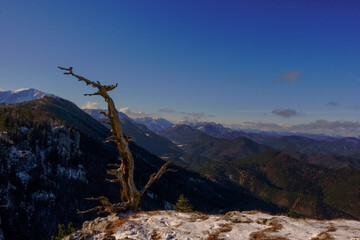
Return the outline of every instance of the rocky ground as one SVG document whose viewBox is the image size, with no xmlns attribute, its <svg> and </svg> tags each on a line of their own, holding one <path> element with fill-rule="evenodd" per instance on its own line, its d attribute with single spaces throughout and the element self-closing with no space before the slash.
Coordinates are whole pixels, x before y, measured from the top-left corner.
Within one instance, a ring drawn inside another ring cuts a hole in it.
<svg viewBox="0 0 360 240">
<path fill-rule="evenodd" d="M 240 212 L 236 211 L 230 212 L 224 215 L 210 215 L 197 212 L 191 213 L 183 213 L 172 211 L 157 211 L 155 212 L 143 212 L 132 214 L 118 216 L 114 215 L 110 215 L 104 218 L 96 218 L 95 220 L 84 222 L 82 229 L 63 239 L 66 240 L 84 239 L 105 240 L 114 240 L 127 239 L 146 240 L 150 239 L 155 240 L 185 239 L 187 240 L 198 239 L 211 240 L 222 239 L 226 240 L 241 239 L 249 239 L 253 240 L 268 239 L 274 240 L 297 239 L 302 239 L 319 240 L 323 239 L 360 240 L 360 222 L 356 221 L 337 219 L 339 220 L 324 221 L 305 219 L 295 219 L 279 215 L 271 215 L 264 213 L 255 211 L 251 212 Z"/>
</svg>

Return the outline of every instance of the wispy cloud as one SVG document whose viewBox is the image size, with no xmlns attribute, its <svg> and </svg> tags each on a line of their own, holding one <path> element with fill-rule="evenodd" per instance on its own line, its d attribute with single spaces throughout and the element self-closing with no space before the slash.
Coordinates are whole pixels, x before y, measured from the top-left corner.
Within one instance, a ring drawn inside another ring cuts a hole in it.
<svg viewBox="0 0 360 240">
<path fill-rule="evenodd" d="M 167 114 L 171 114 L 182 115 L 181 120 L 187 122 L 198 122 L 205 118 L 209 118 L 214 117 L 216 116 L 208 114 L 201 112 L 191 112 L 177 111 L 173 109 L 167 108 L 163 108 L 158 110 L 158 112 L 164 113 Z"/>
<path fill-rule="evenodd" d="M 360 121 L 329 121 L 322 119 L 318 119 L 320 120 L 306 124 L 288 125 L 282 124 L 268 123 L 264 123 L 260 121 L 250 122 L 245 122 L 240 124 L 232 125 L 232 127 L 243 129 L 254 129 L 264 131 L 290 132 L 307 133 L 318 134 L 333 135 L 337 135 L 351 137 L 360 137 Z"/>
<path fill-rule="evenodd" d="M 278 78 L 280 81 L 285 82 L 293 82 L 300 79 L 301 77 L 301 75 L 299 71 L 297 70 L 292 70 L 294 71 L 285 72 L 279 75 Z"/>
<path fill-rule="evenodd" d="M 299 131 L 305 132 L 322 133 L 330 135 L 356 136 L 360 136 L 360 123 L 359 121 L 355 122 L 351 121 L 329 121 L 321 119 L 314 122 L 307 124 L 302 124 L 296 125 L 291 128 L 295 131 L 301 132 Z"/>
<path fill-rule="evenodd" d="M 155 115 L 156 114 L 141 112 L 143 111 L 133 111 L 128 107 L 123 108 L 119 109 L 119 112 L 122 112 L 128 116 L 132 118 L 138 118 L 147 117 L 151 117 Z"/>
<path fill-rule="evenodd" d="M 183 119 L 184 121 L 189 122 L 197 122 L 206 117 L 207 116 L 206 114 L 202 112 L 196 113 L 187 113 L 183 112 L 180 114 L 184 114 Z"/>
<path fill-rule="evenodd" d="M 96 102 L 88 102 L 86 103 L 79 108 L 83 109 L 99 109 L 99 104 Z"/>
<path fill-rule="evenodd" d="M 337 106 L 341 105 L 337 102 L 329 101 L 329 102 L 325 104 L 328 106 Z"/>
<path fill-rule="evenodd" d="M 285 125 L 278 124 L 272 123 L 265 123 L 261 121 L 254 121 L 252 122 L 248 121 L 250 122 L 244 122 L 239 124 L 235 124 L 231 125 L 231 127 L 243 129 L 248 129 L 266 131 L 283 131 L 287 130 L 289 126 Z"/>
<path fill-rule="evenodd" d="M 158 112 L 165 113 L 176 113 L 176 111 L 172 109 L 168 108 L 161 108 L 163 109 L 159 109 Z"/>
<path fill-rule="evenodd" d="M 283 117 L 288 118 L 293 117 L 299 114 L 300 113 L 295 110 L 291 109 L 285 109 L 280 108 L 273 110 L 272 113 L 280 117 Z"/>
</svg>

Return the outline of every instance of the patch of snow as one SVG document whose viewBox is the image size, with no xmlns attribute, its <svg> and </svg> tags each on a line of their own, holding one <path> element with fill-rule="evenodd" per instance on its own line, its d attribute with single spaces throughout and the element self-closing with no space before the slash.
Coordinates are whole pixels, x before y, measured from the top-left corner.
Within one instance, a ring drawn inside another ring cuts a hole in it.
<svg viewBox="0 0 360 240">
<path fill-rule="evenodd" d="M 66 168 L 58 164 L 57 167 L 57 175 L 63 176 L 68 179 L 71 180 L 77 180 L 81 181 L 85 183 L 88 183 L 88 181 L 86 177 L 86 172 L 82 164 L 78 165 L 78 168 Z"/>
<path fill-rule="evenodd" d="M 173 204 L 167 201 L 163 201 L 164 205 L 164 209 L 166 210 L 170 210 L 174 209 Z"/>
<path fill-rule="evenodd" d="M 188 182 L 194 182 L 197 183 L 195 182 L 201 183 L 205 182 L 204 181 L 200 179 L 195 179 L 191 177 L 187 179 L 190 181 Z"/>
<path fill-rule="evenodd" d="M 32 194 L 32 200 L 35 202 L 51 202 L 55 200 L 55 195 L 53 193 L 44 191 L 43 190 L 39 190 Z"/>
<path fill-rule="evenodd" d="M 31 177 L 27 172 L 23 171 L 22 172 L 18 172 L 16 175 L 21 181 L 22 183 L 25 187 L 26 188 L 28 184 L 28 183 L 31 179 Z"/>
<path fill-rule="evenodd" d="M 29 90 L 29 88 L 21 88 L 12 92 L 14 93 L 18 93 L 24 91 Z"/>
<path fill-rule="evenodd" d="M 20 131 L 21 131 L 22 134 L 26 134 L 30 132 L 30 129 L 26 127 L 21 127 Z"/>
<path fill-rule="evenodd" d="M 155 199 L 155 194 L 149 191 L 148 190 L 146 194 L 149 198 L 154 199 Z"/>
<path fill-rule="evenodd" d="M 157 239 L 161 240 L 174 239 L 184 240 L 201 239 L 222 239 L 226 240 L 241 239 L 268 239 L 273 238 L 294 240 L 320 238 L 327 234 L 331 239 L 350 239 L 357 240 L 360 236 L 360 221 L 342 220 L 323 221 L 303 219 L 294 219 L 284 216 L 275 216 L 259 212 L 231 212 L 225 215 L 210 215 L 199 213 L 183 213 L 172 211 L 159 211 L 157 212 L 144 212 L 132 215 L 123 223 L 118 225 L 115 229 L 112 235 L 117 239 L 134 239 L 138 240 Z M 97 232 L 89 239 L 105 239 L 105 232 Z"/>
</svg>

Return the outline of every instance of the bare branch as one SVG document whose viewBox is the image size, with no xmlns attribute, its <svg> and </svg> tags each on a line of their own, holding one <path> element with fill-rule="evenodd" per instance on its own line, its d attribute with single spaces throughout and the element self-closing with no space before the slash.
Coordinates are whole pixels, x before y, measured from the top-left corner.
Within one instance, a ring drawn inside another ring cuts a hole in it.
<svg viewBox="0 0 360 240">
<path fill-rule="evenodd" d="M 113 183 L 117 183 L 122 182 L 120 180 L 116 179 L 105 179 L 105 181 Z"/>
<path fill-rule="evenodd" d="M 109 116 L 108 112 L 100 111 L 100 113 L 107 117 L 109 117 Z"/>
<path fill-rule="evenodd" d="M 131 142 L 133 140 L 132 137 L 128 136 L 124 136 L 126 141 L 129 142 Z"/>
<path fill-rule="evenodd" d="M 126 212 L 128 209 L 127 205 L 122 203 L 119 203 L 111 204 L 107 198 L 103 196 L 101 196 L 97 198 L 87 198 L 87 200 L 96 200 L 100 201 L 101 206 L 97 206 L 93 208 L 87 210 L 81 211 L 82 210 L 77 210 L 77 213 L 80 214 L 88 213 L 90 212 L 97 211 L 97 214 L 108 213 L 115 213 Z"/>
<path fill-rule="evenodd" d="M 95 211 L 99 211 L 97 212 L 101 211 L 101 206 L 96 206 L 96 207 L 86 210 L 82 211 L 78 209 L 77 210 L 78 215 L 79 214 L 83 214 Z"/>
<path fill-rule="evenodd" d="M 173 163 L 169 162 L 166 162 L 159 170 L 158 172 L 151 175 L 148 182 L 143 189 L 142 188 L 141 195 L 142 195 L 146 192 L 149 187 L 166 172 L 176 172 L 176 170 L 171 169 L 167 169 L 167 167 L 171 164 Z"/>
<path fill-rule="evenodd" d="M 105 143 L 112 142 L 112 141 L 116 141 L 117 140 L 115 136 L 113 135 L 109 137 L 104 140 Z"/>
<path fill-rule="evenodd" d="M 122 165 L 118 164 L 108 164 L 109 167 L 113 167 L 118 168 Z"/>
<path fill-rule="evenodd" d="M 103 90 L 105 92 L 110 91 L 114 89 L 118 86 L 118 82 L 116 85 L 101 85 L 99 81 L 95 82 L 92 81 L 87 79 L 86 78 L 73 73 L 72 69 L 73 69 L 72 67 L 66 68 L 58 66 L 60 67 L 58 67 L 60 70 L 67 71 L 63 73 L 67 75 L 71 75 L 75 77 L 80 81 L 84 81 L 87 85 L 90 85 L 94 87 L 99 89 L 99 91 L 98 93 L 90 94 L 85 94 L 88 95 L 102 95 Z"/>
<path fill-rule="evenodd" d="M 88 96 L 101 95 L 100 92 L 95 92 L 97 93 L 89 94 L 84 94 L 84 96 Z"/>
</svg>

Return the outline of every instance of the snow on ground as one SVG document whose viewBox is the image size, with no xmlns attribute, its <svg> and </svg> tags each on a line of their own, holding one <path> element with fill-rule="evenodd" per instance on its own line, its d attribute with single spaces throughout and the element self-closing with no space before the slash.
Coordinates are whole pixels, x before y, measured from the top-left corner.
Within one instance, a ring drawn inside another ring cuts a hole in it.
<svg viewBox="0 0 360 240">
<path fill-rule="evenodd" d="M 310 239 L 315 240 L 319 239 L 360 240 L 360 221 L 342 220 L 323 221 L 304 219 L 294 219 L 283 216 L 275 216 L 259 212 L 230 212 L 224 215 L 209 215 L 201 213 L 183 213 L 172 211 L 158 211 L 156 212 L 145 212 L 119 217 L 111 215 L 106 218 L 98 218 L 93 221 L 84 223 L 83 229 L 74 234 L 72 238 L 64 238 L 67 239 L 79 239 L 86 236 L 95 240 L 108 239 L 127 239 L 146 240 L 151 239 L 160 240 L 164 239 L 194 240 L 198 239 L 211 240 L 219 239 L 230 240 L 252 239 L 256 240 L 265 239 L 275 239 L 279 240 L 288 239 Z"/>
</svg>

